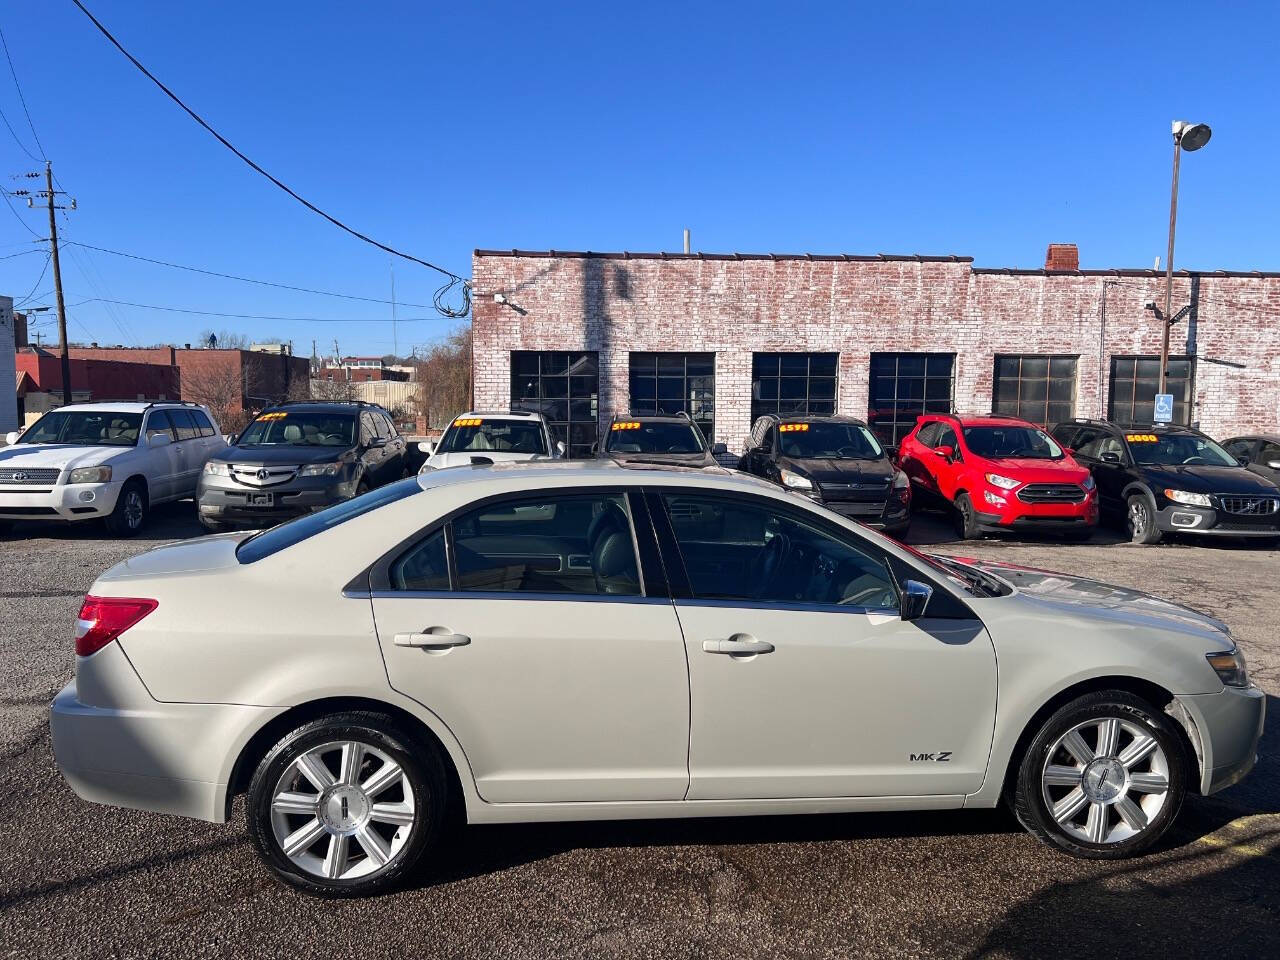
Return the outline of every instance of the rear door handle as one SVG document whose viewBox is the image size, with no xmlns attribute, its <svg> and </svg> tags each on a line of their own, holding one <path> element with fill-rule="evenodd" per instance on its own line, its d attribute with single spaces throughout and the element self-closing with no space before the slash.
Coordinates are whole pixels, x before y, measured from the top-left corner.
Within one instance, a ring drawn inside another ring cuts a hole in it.
<svg viewBox="0 0 1280 960">
<path fill-rule="evenodd" d="M 732 638 L 716 640 L 707 640 L 703 642 L 703 650 L 708 653 L 739 656 L 772 653 L 776 649 L 772 643 L 738 635 Z"/>
<path fill-rule="evenodd" d="M 469 636 L 444 631 L 443 628 L 428 628 L 427 632 L 413 633 L 400 633 L 394 635 L 394 644 L 400 646 L 421 648 L 430 651 L 446 651 L 455 647 L 468 645 L 472 642 Z M 441 630 L 441 632 L 430 632 L 434 630 Z"/>
</svg>

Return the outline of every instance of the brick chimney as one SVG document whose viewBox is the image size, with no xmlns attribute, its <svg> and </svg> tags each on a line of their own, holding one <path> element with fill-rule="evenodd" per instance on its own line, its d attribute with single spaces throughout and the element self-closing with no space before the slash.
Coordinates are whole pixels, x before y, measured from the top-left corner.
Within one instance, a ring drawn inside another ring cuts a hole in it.
<svg viewBox="0 0 1280 960">
<path fill-rule="evenodd" d="M 1044 269 L 1051 271 L 1079 271 L 1078 247 L 1072 243 L 1050 243 L 1047 250 Z"/>
</svg>

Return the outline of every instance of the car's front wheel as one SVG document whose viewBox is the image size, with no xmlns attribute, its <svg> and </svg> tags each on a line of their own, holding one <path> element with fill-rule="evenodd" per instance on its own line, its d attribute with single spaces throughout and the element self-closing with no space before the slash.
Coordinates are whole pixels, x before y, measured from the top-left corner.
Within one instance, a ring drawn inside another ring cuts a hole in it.
<svg viewBox="0 0 1280 960">
<path fill-rule="evenodd" d="M 401 733 L 390 716 L 353 711 L 314 720 L 287 734 L 260 762 L 251 781 L 246 810 L 250 837 L 265 862 L 280 878 L 313 894 L 349 897 L 382 892 L 399 884 L 438 841 L 447 801 L 446 777 L 437 746 Z"/>
<path fill-rule="evenodd" d="M 1159 543 L 1163 534 L 1157 525 L 1154 505 L 1149 497 L 1143 494 L 1136 494 L 1129 497 L 1127 503 L 1127 527 L 1132 542 L 1149 545 Z"/>
<path fill-rule="evenodd" d="M 147 490 L 141 482 L 135 479 L 129 481 L 122 487 L 113 510 L 104 520 L 107 530 L 115 536 L 132 537 L 141 531 L 146 522 L 149 508 Z"/>
<path fill-rule="evenodd" d="M 955 500 L 955 524 L 957 534 L 963 539 L 976 539 L 982 534 L 971 498 L 967 493 L 961 492 Z"/>
<path fill-rule="evenodd" d="M 1019 766 L 1013 801 L 1018 820 L 1035 836 L 1073 855 L 1092 859 L 1114 859 L 1131 855 L 1153 844 L 1170 826 L 1184 800 L 1187 765 L 1186 752 L 1169 718 L 1153 706 L 1128 692 L 1113 690 L 1085 695 L 1056 711 L 1035 735 Z"/>
</svg>

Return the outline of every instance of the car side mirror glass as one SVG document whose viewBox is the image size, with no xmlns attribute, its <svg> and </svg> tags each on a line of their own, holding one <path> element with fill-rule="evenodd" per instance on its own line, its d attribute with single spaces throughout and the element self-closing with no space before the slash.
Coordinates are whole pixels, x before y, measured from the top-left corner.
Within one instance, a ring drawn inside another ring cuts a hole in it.
<svg viewBox="0 0 1280 960">
<path fill-rule="evenodd" d="M 722 442 L 717 442 L 712 445 L 711 451 L 713 455 L 724 455 L 728 453 L 728 448 L 726 443 Z"/>
<path fill-rule="evenodd" d="M 917 581 L 906 580 L 899 602 L 900 618 L 906 623 L 920 618 L 924 613 L 933 591 L 932 587 Z"/>
<path fill-rule="evenodd" d="M 20 435 L 18 431 L 11 431 L 6 434 L 5 441 L 7 445 L 12 445 L 16 443 Z"/>
<path fill-rule="evenodd" d="M 435 449 L 436 444 L 435 441 L 429 440 L 419 441 L 417 445 L 419 451 L 429 456 L 433 454 Z"/>
<path fill-rule="evenodd" d="M 171 442 L 171 437 L 168 433 L 160 432 L 153 432 L 148 435 L 148 446 L 154 448 L 163 447 Z"/>
<path fill-rule="evenodd" d="M 955 448 L 950 445 L 942 445 L 935 448 L 934 449 L 935 454 L 949 460 L 955 455 Z"/>
<path fill-rule="evenodd" d="M 1113 464 L 1118 464 L 1121 462 L 1121 458 L 1119 454 L 1111 451 L 1107 451 L 1100 454 L 1099 458 L 1101 462 Z"/>
<path fill-rule="evenodd" d="M 555 445 L 555 449 L 558 456 L 563 457 L 566 455 L 566 447 L 563 441 L 556 441 Z"/>
<path fill-rule="evenodd" d="M 385 447 L 387 443 L 387 439 L 382 437 L 374 437 L 369 440 L 368 445 L 369 448 L 380 448 Z"/>
</svg>

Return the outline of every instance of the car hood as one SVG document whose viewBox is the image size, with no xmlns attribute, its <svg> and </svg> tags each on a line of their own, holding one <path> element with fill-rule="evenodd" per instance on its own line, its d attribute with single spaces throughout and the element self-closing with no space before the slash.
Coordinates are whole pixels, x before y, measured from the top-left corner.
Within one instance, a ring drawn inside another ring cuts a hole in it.
<svg viewBox="0 0 1280 960">
<path fill-rule="evenodd" d="M 514 462 L 550 459 L 543 455 L 497 451 L 463 451 L 434 454 L 427 459 L 425 466 L 437 469 L 470 465 L 474 462 L 483 462 L 487 460 L 493 463 Z"/>
<path fill-rule="evenodd" d="M 883 485 L 892 479 L 895 469 L 887 458 L 873 459 L 852 459 L 802 458 L 780 457 L 778 461 L 779 466 L 802 474 L 819 483 L 866 483 Z"/>
<path fill-rule="evenodd" d="M 1231 644 L 1229 628 L 1224 622 L 1194 609 L 1135 590 L 1081 577 L 995 561 L 954 558 L 1011 583 L 1022 597 L 1043 607 L 1052 608 L 1051 614 L 1084 616 L 1121 627 L 1146 628 L 1210 638 L 1221 642 L 1223 649 Z"/>
<path fill-rule="evenodd" d="M 1069 457 L 1056 461 L 1040 458 L 982 458 L 981 462 L 985 471 L 1005 475 L 1024 483 L 1083 483 L 1089 475 L 1089 470 Z"/>
<path fill-rule="evenodd" d="M 97 579 L 99 583 L 150 577 L 203 573 L 237 566 L 235 551 L 239 543 L 252 534 L 248 530 L 202 537 L 161 546 L 123 561 L 110 568 Z"/>
<path fill-rule="evenodd" d="M 718 466 L 717 462 L 708 452 L 686 454 L 670 453 L 645 453 L 607 452 L 604 457 L 621 463 L 636 462 L 646 464 L 659 464 L 668 463 L 673 465 L 694 467 L 711 466 Z"/>
<path fill-rule="evenodd" d="M 210 457 L 210 460 L 247 465 L 300 464 L 333 462 L 349 451 L 349 447 L 328 446 L 286 445 L 266 445 L 262 446 L 235 446 L 222 450 Z"/>
<path fill-rule="evenodd" d="M 1218 466 L 1196 465 L 1164 466 L 1139 465 L 1139 469 L 1152 486 L 1159 489 L 1171 488 L 1198 493 L 1218 493 L 1248 495 L 1278 495 L 1280 491 L 1276 484 L 1241 466 Z"/>
<path fill-rule="evenodd" d="M 100 465 L 108 462 L 114 457 L 136 447 L 106 446 L 74 446 L 54 444 L 16 444 L 8 447 L 0 448 L 0 470 L 28 468 L 55 468 L 64 469 Z"/>
</svg>

